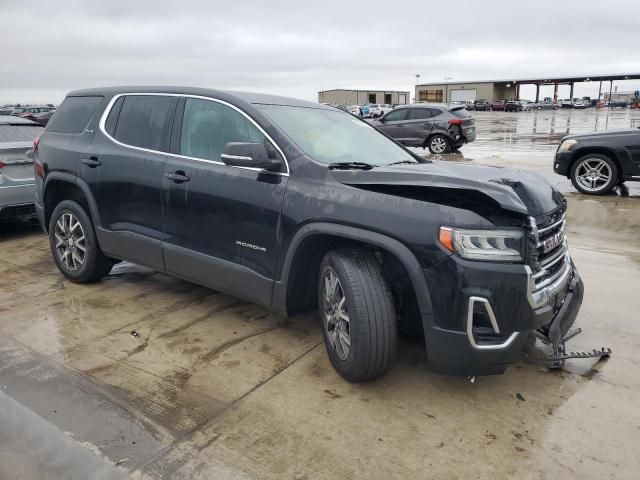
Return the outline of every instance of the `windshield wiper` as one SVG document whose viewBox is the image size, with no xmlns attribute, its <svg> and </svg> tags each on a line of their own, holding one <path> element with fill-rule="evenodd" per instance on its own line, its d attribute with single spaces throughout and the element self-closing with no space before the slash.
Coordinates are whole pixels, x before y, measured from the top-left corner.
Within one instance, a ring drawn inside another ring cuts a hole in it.
<svg viewBox="0 0 640 480">
<path fill-rule="evenodd" d="M 386 165 L 389 166 L 403 164 L 416 164 L 421 163 L 417 161 L 401 160 L 403 161 L 399 161 L 388 164 Z"/>
<path fill-rule="evenodd" d="M 336 162 L 329 164 L 329 169 L 356 169 L 369 170 L 374 168 L 376 166 L 363 162 Z"/>
</svg>

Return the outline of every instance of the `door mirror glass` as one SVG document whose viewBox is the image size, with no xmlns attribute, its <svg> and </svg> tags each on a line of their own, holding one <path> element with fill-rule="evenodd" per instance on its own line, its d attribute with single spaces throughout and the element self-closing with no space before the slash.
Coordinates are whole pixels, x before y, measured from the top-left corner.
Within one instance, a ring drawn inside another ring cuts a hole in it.
<svg viewBox="0 0 640 480">
<path fill-rule="evenodd" d="M 280 159 L 274 158 L 269 158 L 268 152 L 263 143 L 233 142 L 229 142 L 223 146 L 223 151 L 220 156 L 222 161 L 227 165 L 244 167 L 257 168 L 263 169 L 269 171 L 280 171 L 282 163 Z"/>
</svg>

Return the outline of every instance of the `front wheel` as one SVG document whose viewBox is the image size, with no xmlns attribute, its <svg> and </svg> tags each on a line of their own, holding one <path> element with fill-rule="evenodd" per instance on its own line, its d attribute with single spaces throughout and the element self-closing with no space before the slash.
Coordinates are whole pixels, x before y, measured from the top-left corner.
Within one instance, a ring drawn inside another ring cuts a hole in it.
<svg viewBox="0 0 640 480">
<path fill-rule="evenodd" d="M 596 195 L 601 195 L 609 192 L 618 184 L 618 170 L 616 164 L 607 155 L 595 154 L 587 154 L 578 159 L 573 165 L 570 172 L 570 176 L 572 183 L 576 189 L 585 194 Z"/>
<path fill-rule="evenodd" d="M 395 309 L 390 289 L 382 273 L 382 268 L 373 255 L 366 251 L 355 248 L 339 248 L 326 254 L 320 266 L 318 285 L 318 303 L 326 349 L 332 365 L 341 376 L 352 382 L 369 381 L 379 377 L 388 371 L 394 359 L 397 347 L 397 330 Z"/>
<path fill-rule="evenodd" d="M 428 148 L 432 154 L 443 154 L 448 153 L 452 150 L 448 139 L 443 135 L 433 135 L 428 142 Z"/>
<path fill-rule="evenodd" d="M 65 200 L 58 204 L 52 213 L 48 229 L 50 247 L 55 261 L 62 274 L 70 280 L 77 283 L 86 283 L 96 281 L 108 274 L 114 263 L 102 253 L 98 244 L 90 218 L 82 206 L 75 201 Z"/>
</svg>

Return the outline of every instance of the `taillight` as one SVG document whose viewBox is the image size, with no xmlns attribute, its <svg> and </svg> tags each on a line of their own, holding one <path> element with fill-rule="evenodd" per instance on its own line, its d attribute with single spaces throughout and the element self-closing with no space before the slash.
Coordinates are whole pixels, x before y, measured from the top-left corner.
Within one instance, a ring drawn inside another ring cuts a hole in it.
<svg viewBox="0 0 640 480">
<path fill-rule="evenodd" d="M 33 140 L 33 144 L 32 148 L 34 154 L 37 150 L 40 142 L 40 136 L 38 136 Z"/>
<path fill-rule="evenodd" d="M 0 171 L 6 164 L 0 161 Z"/>
<path fill-rule="evenodd" d="M 450 119 L 448 122 L 449 124 L 454 125 L 460 125 L 464 124 L 464 120 L 460 119 Z"/>
</svg>

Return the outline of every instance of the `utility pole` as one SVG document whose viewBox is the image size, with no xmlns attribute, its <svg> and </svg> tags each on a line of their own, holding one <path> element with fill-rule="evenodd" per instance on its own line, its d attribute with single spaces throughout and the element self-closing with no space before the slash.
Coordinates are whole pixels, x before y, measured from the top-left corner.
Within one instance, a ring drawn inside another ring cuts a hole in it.
<svg viewBox="0 0 640 480">
<path fill-rule="evenodd" d="M 420 74 L 415 74 L 416 80 L 416 84 L 414 90 L 414 103 L 418 103 L 418 89 L 417 89 L 419 82 Z"/>
</svg>

